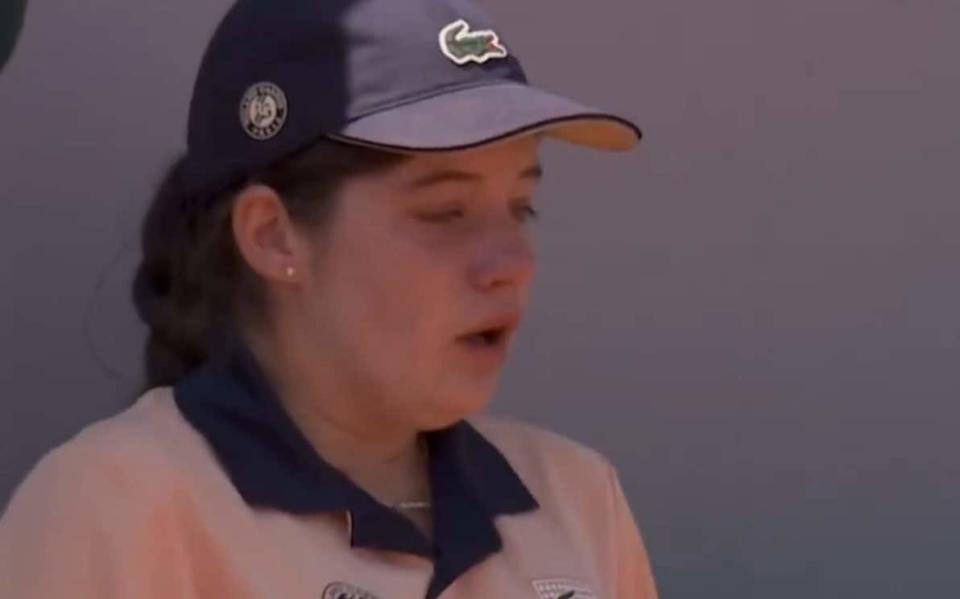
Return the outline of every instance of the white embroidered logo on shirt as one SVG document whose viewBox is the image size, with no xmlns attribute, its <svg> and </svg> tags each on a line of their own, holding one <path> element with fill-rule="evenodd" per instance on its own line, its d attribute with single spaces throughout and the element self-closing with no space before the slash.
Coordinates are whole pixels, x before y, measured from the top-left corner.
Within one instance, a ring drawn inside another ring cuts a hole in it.
<svg viewBox="0 0 960 599">
<path fill-rule="evenodd" d="M 541 599 L 596 599 L 595 595 L 591 589 L 582 583 L 576 580 L 564 578 L 551 578 L 549 579 L 539 579 L 532 582 L 535 589 Z"/>
<path fill-rule="evenodd" d="M 370 592 L 355 586 L 342 582 L 335 582 L 328 585 L 323 591 L 322 599 L 379 599 L 376 595 Z"/>
</svg>

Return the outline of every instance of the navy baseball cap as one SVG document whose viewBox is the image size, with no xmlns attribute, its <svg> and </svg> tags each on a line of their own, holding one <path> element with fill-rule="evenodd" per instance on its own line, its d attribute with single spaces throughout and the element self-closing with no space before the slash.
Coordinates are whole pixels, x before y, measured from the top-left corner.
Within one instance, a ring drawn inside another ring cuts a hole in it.
<svg viewBox="0 0 960 599">
<path fill-rule="evenodd" d="M 219 24 L 205 52 L 194 87 L 188 124 L 187 185 L 193 193 L 215 192 L 324 137 L 395 152 L 422 152 L 465 149 L 523 134 L 538 133 L 577 144 L 608 150 L 628 150 L 641 139 L 641 130 L 627 119 L 530 85 L 521 64 L 486 13 L 472 0 L 238 0 Z"/>
</svg>

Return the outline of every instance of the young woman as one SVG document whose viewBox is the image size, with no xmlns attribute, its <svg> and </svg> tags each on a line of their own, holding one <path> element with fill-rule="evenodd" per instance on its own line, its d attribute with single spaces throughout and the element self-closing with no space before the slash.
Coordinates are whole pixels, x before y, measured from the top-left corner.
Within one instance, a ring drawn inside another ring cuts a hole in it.
<svg viewBox="0 0 960 599">
<path fill-rule="evenodd" d="M 10 598 L 438 598 L 654 599 L 656 591 L 645 547 L 613 467 L 601 454 L 564 437 L 526 424 L 479 413 L 490 400 L 528 298 L 535 265 L 527 222 L 536 215 L 532 199 L 542 173 L 538 147 L 546 136 L 615 151 L 633 147 L 641 133 L 631 122 L 531 87 L 516 59 L 479 7 L 465 0 L 240 0 L 223 20 L 206 51 L 191 101 L 187 153 L 173 165 L 153 201 L 143 225 L 143 258 L 134 283 L 135 306 L 148 328 L 145 386 L 132 407 L 92 425 L 43 457 L 17 489 L 0 524 L 0 590 Z"/>
</svg>

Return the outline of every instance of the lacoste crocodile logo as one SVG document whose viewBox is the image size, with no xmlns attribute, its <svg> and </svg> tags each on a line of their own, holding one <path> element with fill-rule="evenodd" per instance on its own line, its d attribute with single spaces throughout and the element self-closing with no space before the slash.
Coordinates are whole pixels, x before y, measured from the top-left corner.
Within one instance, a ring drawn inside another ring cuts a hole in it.
<svg viewBox="0 0 960 599">
<path fill-rule="evenodd" d="M 439 40 L 441 49 L 445 55 L 458 65 L 463 65 L 471 61 L 481 64 L 492 58 L 505 58 L 508 54 L 507 49 L 500 43 L 498 34 L 491 30 L 484 30 L 470 31 L 470 26 L 465 20 L 459 19 L 444 27 L 439 34 Z"/>
</svg>

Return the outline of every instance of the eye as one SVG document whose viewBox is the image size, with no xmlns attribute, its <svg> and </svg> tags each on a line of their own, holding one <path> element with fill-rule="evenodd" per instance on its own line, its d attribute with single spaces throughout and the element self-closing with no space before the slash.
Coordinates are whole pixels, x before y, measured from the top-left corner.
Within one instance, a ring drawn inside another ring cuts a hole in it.
<svg viewBox="0 0 960 599">
<path fill-rule="evenodd" d="M 426 222 L 435 223 L 449 223 L 465 217 L 465 211 L 461 208 L 454 208 L 420 215 L 418 218 Z M 513 211 L 519 221 L 522 222 L 534 221 L 540 218 L 540 212 L 528 203 L 522 203 L 515 206 Z"/>
<path fill-rule="evenodd" d="M 528 203 L 520 205 L 517 209 L 517 212 L 521 215 L 520 218 L 521 222 L 534 221 L 538 220 L 540 216 L 540 212 Z"/>
<path fill-rule="evenodd" d="M 463 209 L 452 209 L 439 212 L 421 215 L 419 218 L 424 221 L 428 222 L 441 223 L 451 222 L 463 216 Z"/>
</svg>

